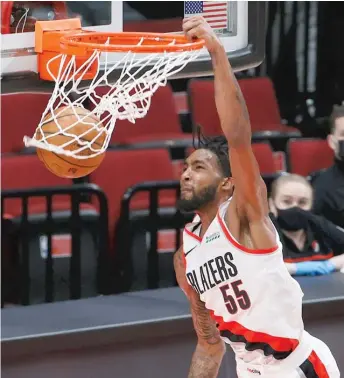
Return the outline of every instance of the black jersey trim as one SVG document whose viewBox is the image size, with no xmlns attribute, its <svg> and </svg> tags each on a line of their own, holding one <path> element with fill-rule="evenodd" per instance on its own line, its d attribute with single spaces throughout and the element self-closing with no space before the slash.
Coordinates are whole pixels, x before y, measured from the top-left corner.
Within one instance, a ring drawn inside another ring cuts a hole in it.
<svg viewBox="0 0 344 378">
<path fill-rule="evenodd" d="M 304 374 L 307 378 L 319 378 L 319 376 L 316 372 L 312 363 L 308 359 L 302 363 L 299 368 L 301 369 Z"/>
<path fill-rule="evenodd" d="M 245 349 L 248 351 L 262 350 L 263 351 L 265 356 L 269 356 L 271 355 L 277 360 L 282 360 L 286 358 L 291 354 L 293 350 L 291 349 L 287 351 L 277 351 L 272 348 L 269 344 L 262 342 L 251 342 L 247 341 L 245 337 L 242 335 L 237 335 L 228 330 L 220 330 L 220 335 L 227 338 L 232 342 L 241 342 L 245 344 Z"/>
</svg>

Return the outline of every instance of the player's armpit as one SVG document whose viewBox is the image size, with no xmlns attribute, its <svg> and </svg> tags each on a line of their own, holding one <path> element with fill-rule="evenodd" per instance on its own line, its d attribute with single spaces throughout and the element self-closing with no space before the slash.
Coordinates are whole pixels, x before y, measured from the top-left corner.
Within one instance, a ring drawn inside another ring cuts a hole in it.
<svg viewBox="0 0 344 378">
<path fill-rule="evenodd" d="M 277 248 L 276 231 L 269 216 L 267 189 L 265 184 L 260 175 L 259 168 L 250 145 L 244 145 L 242 146 L 237 146 L 229 150 L 230 160 L 232 171 L 233 183 L 235 188 L 231 202 L 228 207 L 225 219 L 226 223 L 235 239 L 245 247 L 257 250 L 269 250 Z M 238 219 L 239 226 L 234 224 L 233 219 Z"/>
</svg>

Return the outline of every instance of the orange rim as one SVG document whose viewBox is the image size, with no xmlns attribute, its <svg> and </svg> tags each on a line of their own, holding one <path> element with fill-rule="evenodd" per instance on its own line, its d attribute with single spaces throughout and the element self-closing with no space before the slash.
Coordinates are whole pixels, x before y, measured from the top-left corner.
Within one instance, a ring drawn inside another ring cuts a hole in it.
<svg viewBox="0 0 344 378">
<path fill-rule="evenodd" d="M 204 40 L 198 40 L 191 42 L 183 35 L 155 33 L 124 32 L 120 33 L 115 33 L 93 32 L 84 31 L 80 33 L 67 34 L 61 37 L 60 42 L 61 51 L 69 55 L 83 55 L 95 50 L 106 52 L 126 52 L 130 51 L 134 52 L 143 53 L 176 52 L 199 50 L 204 46 Z"/>
</svg>

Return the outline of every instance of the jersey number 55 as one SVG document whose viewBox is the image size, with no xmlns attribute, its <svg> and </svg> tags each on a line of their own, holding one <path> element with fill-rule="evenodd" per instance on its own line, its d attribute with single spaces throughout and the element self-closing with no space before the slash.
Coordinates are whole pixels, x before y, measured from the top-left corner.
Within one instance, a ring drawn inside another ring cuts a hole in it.
<svg viewBox="0 0 344 378">
<path fill-rule="evenodd" d="M 220 287 L 221 292 L 228 311 L 232 315 L 238 313 L 238 306 L 243 310 L 250 309 L 251 303 L 248 293 L 244 290 L 239 288 L 242 283 L 241 279 L 236 281 L 230 284 L 226 284 Z"/>
</svg>

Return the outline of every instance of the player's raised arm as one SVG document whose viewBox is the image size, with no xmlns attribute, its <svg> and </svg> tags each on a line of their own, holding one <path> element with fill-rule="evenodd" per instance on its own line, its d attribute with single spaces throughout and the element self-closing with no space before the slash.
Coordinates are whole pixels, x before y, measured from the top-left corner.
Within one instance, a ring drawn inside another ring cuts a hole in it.
<svg viewBox="0 0 344 378">
<path fill-rule="evenodd" d="M 177 280 L 179 285 L 190 301 L 191 311 L 194 326 L 198 339 L 196 349 L 193 355 L 188 378 L 213 378 L 217 377 L 223 356 L 225 352 L 225 347 L 215 323 L 210 316 L 209 311 L 205 308 L 204 304 L 200 299 L 198 295 L 187 282 L 185 274 L 185 268 L 183 260 L 183 250 L 179 248 L 174 257 L 174 264 Z"/>
<path fill-rule="evenodd" d="M 196 16 L 184 20 L 183 25 L 184 31 L 189 38 L 201 38 L 205 40 L 205 44 L 211 56 L 214 73 L 215 99 L 218 114 L 223 132 L 228 142 L 231 169 L 235 187 L 235 199 L 241 214 L 250 221 L 251 220 L 259 219 L 268 213 L 266 189 L 265 185 L 260 175 L 259 168 L 251 147 L 251 128 L 247 108 L 240 89 L 228 60 L 224 47 L 206 21 L 202 17 Z"/>
</svg>

